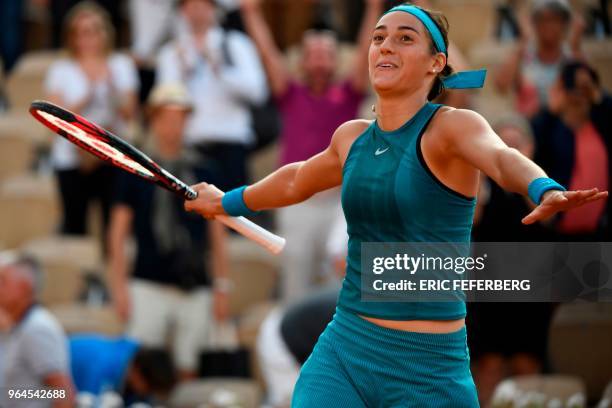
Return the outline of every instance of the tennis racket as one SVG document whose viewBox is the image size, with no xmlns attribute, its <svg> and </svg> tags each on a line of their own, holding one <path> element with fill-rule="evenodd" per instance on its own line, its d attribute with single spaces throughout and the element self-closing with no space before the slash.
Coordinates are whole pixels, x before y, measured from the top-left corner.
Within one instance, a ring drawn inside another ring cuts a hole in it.
<svg viewBox="0 0 612 408">
<path fill-rule="evenodd" d="M 33 101 L 29 111 L 37 120 L 56 133 L 102 160 L 160 186 L 187 200 L 194 200 L 198 194 L 193 189 L 161 167 L 146 155 L 125 141 L 90 121 L 78 115 L 51 103 L 43 101 Z M 217 216 L 216 219 L 250 239 L 261 245 L 272 253 L 277 254 L 281 252 L 285 243 L 285 239 L 272 233 L 243 217 Z"/>
</svg>

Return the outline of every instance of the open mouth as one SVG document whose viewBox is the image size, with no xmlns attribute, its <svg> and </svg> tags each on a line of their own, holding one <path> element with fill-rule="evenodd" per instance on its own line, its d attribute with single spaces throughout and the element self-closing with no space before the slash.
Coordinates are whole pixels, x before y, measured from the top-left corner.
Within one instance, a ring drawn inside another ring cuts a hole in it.
<svg viewBox="0 0 612 408">
<path fill-rule="evenodd" d="M 377 68 L 388 69 L 398 68 L 397 67 L 397 65 L 389 62 L 383 62 L 376 65 Z"/>
</svg>

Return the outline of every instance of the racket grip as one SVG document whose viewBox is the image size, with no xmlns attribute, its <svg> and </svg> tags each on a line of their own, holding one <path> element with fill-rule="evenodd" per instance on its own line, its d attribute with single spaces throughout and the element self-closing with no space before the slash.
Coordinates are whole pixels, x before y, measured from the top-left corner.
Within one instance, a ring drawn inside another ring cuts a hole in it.
<svg viewBox="0 0 612 408">
<path fill-rule="evenodd" d="M 274 234 L 249 220 L 244 217 L 234 217 L 221 215 L 214 218 L 262 246 L 273 254 L 279 254 L 284 248 L 286 240 L 279 236 Z"/>
</svg>

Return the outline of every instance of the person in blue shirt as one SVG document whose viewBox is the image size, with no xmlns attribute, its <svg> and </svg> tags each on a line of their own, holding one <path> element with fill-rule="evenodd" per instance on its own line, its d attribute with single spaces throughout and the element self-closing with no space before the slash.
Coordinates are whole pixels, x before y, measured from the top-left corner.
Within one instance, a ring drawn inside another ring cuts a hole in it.
<svg viewBox="0 0 612 408">
<path fill-rule="evenodd" d="M 525 224 L 531 224 L 565 210 L 607 197 L 607 193 L 593 189 L 569 191 L 548 177 L 543 170 L 516 150 L 508 147 L 477 112 L 430 103 L 442 90 L 481 87 L 484 82 L 484 70 L 454 73 L 447 64 L 448 24 L 442 14 L 407 4 L 392 8 L 380 18 L 372 34 L 369 55 L 370 80 L 377 97 L 374 121 L 358 120 L 346 122 L 337 129 L 327 150 L 305 161 L 286 165 L 259 182 L 224 193 L 207 183 L 195 185 L 199 198 L 185 203 L 185 208 L 210 218 L 223 214 L 248 215 L 255 211 L 292 205 L 308 199 L 318 192 L 341 185 L 343 210 L 347 221 L 349 238 L 346 274 L 334 317 L 319 339 L 312 353 L 302 368 L 294 390 L 292 408 L 315 407 L 477 407 L 478 397 L 470 370 L 465 323 L 466 309 L 464 301 L 434 302 L 362 301 L 362 277 L 371 276 L 361 267 L 362 243 L 390 242 L 463 244 L 468 247 L 481 171 L 503 188 L 530 197 L 536 207 L 521 220 Z"/>
<path fill-rule="evenodd" d="M 122 395 L 125 402 L 160 400 L 165 399 L 176 383 L 177 375 L 169 353 L 161 349 L 154 349 L 142 347 L 137 341 L 124 337 L 108 337 L 96 334 L 80 334 L 69 337 L 69 347 L 72 377 L 78 393 L 88 393 L 97 396 L 107 392 L 112 391 Z"/>
</svg>

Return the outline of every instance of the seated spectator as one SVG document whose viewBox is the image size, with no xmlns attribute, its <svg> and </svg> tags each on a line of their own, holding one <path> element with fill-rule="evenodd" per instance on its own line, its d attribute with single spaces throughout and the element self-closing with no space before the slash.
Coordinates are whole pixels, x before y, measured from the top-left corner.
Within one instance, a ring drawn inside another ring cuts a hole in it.
<svg viewBox="0 0 612 408">
<path fill-rule="evenodd" d="M 291 74 L 266 22 L 261 11 L 261 0 L 242 0 L 242 14 L 247 32 L 253 39 L 262 58 L 272 93 L 282 119 L 283 126 L 280 138 L 281 157 L 280 165 L 306 160 L 326 149 L 336 128 L 346 121 L 356 118 L 359 108 L 367 90 L 368 78 L 367 54 L 371 40 L 371 33 L 382 10 L 382 0 L 372 0 L 368 1 L 355 54 L 347 77 L 337 80 L 338 54 L 337 40 L 331 31 L 309 30 L 303 35 L 300 65 L 303 81 Z M 278 218 L 280 234 L 288 240 L 283 253 L 281 297 L 284 301 L 295 301 L 309 292 L 315 286 L 316 278 L 314 274 L 319 272 L 324 255 L 323 242 L 339 211 L 338 191 L 319 194 L 313 200 L 279 210 Z"/>
<path fill-rule="evenodd" d="M 181 82 L 186 86 L 194 103 L 194 110 L 186 128 L 185 143 L 189 146 L 195 146 L 202 154 L 214 160 L 219 169 L 218 187 L 224 190 L 248 183 L 246 163 L 248 148 L 254 141 L 250 104 L 263 104 L 267 95 L 265 76 L 255 49 L 248 37 L 237 31 L 224 31 L 215 20 L 216 7 L 214 0 L 183 0 L 179 2 L 181 16 L 187 24 L 187 31 L 175 40 L 162 47 L 159 55 L 155 83 L 160 84 Z"/>
<path fill-rule="evenodd" d="M 570 62 L 563 67 L 560 74 L 550 92 L 549 107 L 533 119 L 533 126 L 537 144 L 535 159 L 549 175 L 569 189 L 577 189 L 587 187 L 595 187 L 602 191 L 608 190 L 610 186 L 612 163 L 612 99 L 601 87 L 597 73 L 583 62 Z M 611 201 L 607 199 L 591 203 L 577 209 L 570 210 L 555 218 L 554 225 L 560 239 L 575 241 L 607 241 L 611 235 L 610 217 L 611 213 Z"/>
<path fill-rule="evenodd" d="M 36 262 L 28 258 L 18 257 L 6 253 L 0 255 L 0 313 L 5 331 L 0 334 L 0 367 L 2 371 L 0 375 L 0 407 L 51 407 L 56 408 L 72 406 L 73 392 L 69 370 L 68 353 L 65 336 L 63 330 L 55 318 L 43 307 L 37 304 L 37 296 L 42 284 L 41 272 Z M 8 400 L 7 390 L 39 390 L 45 387 L 50 387 L 64 392 L 64 398 L 53 400 L 48 399 Z"/>
<path fill-rule="evenodd" d="M 118 181 L 116 201 L 113 207 L 109 235 L 109 279 L 114 305 L 119 316 L 128 322 L 128 334 L 146 346 L 163 347 L 169 337 L 173 340 L 173 356 L 182 378 L 192 378 L 197 372 L 198 354 L 206 338 L 214 316 L 218 320 L 224 320 L 228 315 L 227 277 L 227 265 L 225 257 L 225 228 L 215 220 L 209 222 L 195 214 L 185 212 L 182 199 L 169 192 L 128 173 L 122 173 Z M 193 105 L 184 87 L 178 84 L 159 85 L 152 91 L 148 107 L 153 145 L 151 155 L 160 165 L 189 184 L 200 180 L 215 182 L 214 174 L 199 157 L 183 150 L 183 132 Z M 125 246 L 132 233 L 136 240 L 136 260 L 130 277 Z"/>
<path fill-rule="evenodd" d="M 285 309 L 280 308 L 273 310 L 266 318 L 262 324 L 257 341 L 257 354 L 267 390 L 267 403 L 274 408 L 289 407 L 295 383 L 302 365 L 311 353 L 319 337 L 327 325 L 331 321 L 335 311 L 339 287 L 322 290 L 314 293 Z"/>
<path fill-rule="evenodd" d="M 105 128 L 120 135 L 126 135 L 126 123 L 133 119 L 136 111 L 136 97 L 138 86 L 137 72 L 129 57 L 113 52 L 113 28 L 106 12 L 95 3 L 84 2 L 75 6 L 66 17 L 65 27 L 65 46 L 70 55 L 55 62 L 49 69 L 45 82 L 46 99 L 84 116 Z M 111 166 L 101 162 L 63 138 L 56 137 L 51 152 L 51 163 L 57 174 L 61 196 L 63 220 L 62 232 L 68 234 L 85 234 L 88 205 L 94 199 L 99 201 L 102 209 L 104 225 L 108 225 L 108 216 L 111 203 L 114 173 Z"/>
<path fill-rule="evenodd" d="M 164 402 L 168 397 L 176 382 L 176 372 L 170 355 L 165 350 L 142 348 L 138 342 L 125 337 L 113 338 L 92 334 L 88 334 L 70 336 L 69 341 L 71 368 L 74 383 L 78 393 L 87 393 L 95 396 L 99 396 L 106 392 L 115 392 L 123 397 L 123 401 L 126 406 L 132 403 L 139 402 L 148 403 L 152 405 Z"/>
<path fill-rule="evenodd" d="M 548 91 L 558 75 L 562 64 L 569 59 L 582 57 L 581 42 L 584 29 L 584 20 L 576 15 L 572 20 L 572 12 L 567 0 L 535 0 L 532 5 L 530 22 L 523 22 L 521 28 L 521 37 L 515 49 L 501 66 L 496 74 L 495 83 L 500 92 L 505 93 L 511 90 L 515 91 L 517 95 L 517 110 L 531 119 L 541 109 L 545 108 L 548 103 Z"/>
</svg>

